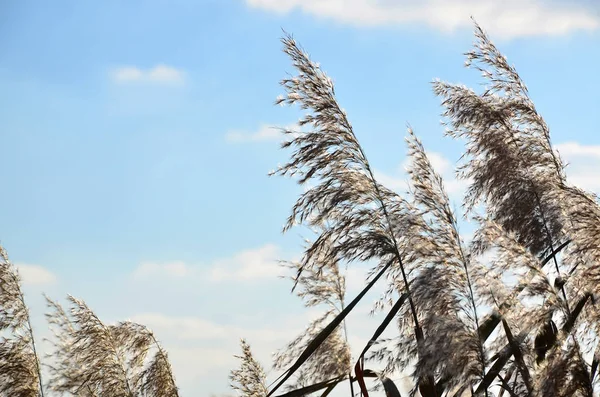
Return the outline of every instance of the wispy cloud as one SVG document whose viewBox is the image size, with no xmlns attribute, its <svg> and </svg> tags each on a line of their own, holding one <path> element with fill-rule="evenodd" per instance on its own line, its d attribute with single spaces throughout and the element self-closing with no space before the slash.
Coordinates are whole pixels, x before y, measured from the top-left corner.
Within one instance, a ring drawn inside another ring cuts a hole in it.
<svg viewBox="0 0 600 397">
<path fill-rule="evenodd" d="M 186 277 L 195 271 L 190 265 L 180 261 L 175 262 L 163 263 L 157 263 L 149 262 L 140 264 L 135 270 L 133 274 L 133 279 L 141 279 L 151 277 L 168 277 L 177 278 Z"/>
<path fill-rule="evenodd" d="M 55 284 L 58 279 L 55 274 L 54 274 L 43 266 L 26 264 L 16 264 L 18 271 L 24 285 L 35 285 L 35 286 Z"/>
<path fill-rule="evenodd" d="M 584 189 L 600 194 L 600 178 L 598 178 L 598 171 L 600 168 L 600 146 L 596 145 L 583 145 L 577 142 L 572 141 L 554 145 L 567 165 L 566 171 L 569 182 Z"/>
<path fill-rule="evenodd" d="M 245 250 L 228 257 L 215 260 L 211 263 L 201 264 L 189 264 L 182 261 L 175 261 L 162 263 L 146 262 L 139 265 L 133 272 L 131 276 L 134 280 L 170 279 L 205 280 L 212 282 L 270 280 L 274 280 L 280 275 L 282 270 L 278 263 L 282 256 L 280 249 L 276 245 L 268 244 L 258 248 Z"/>
<path fill-rule="evenodd" d="M 287 314 L 274 313 L 267 323 L 257 321 L 250 323 L 246 316 L 227 316 L 227 320 L 223 321 L 195 316 L 178 316 L 160 313 L 139 313 L 130 319 L 148 326 L 156 333 L 169 355 L 178 384 L 184 390 L 197 390 L 199 377 L 209 381 L 203 384 L 204 395 L 224 391 L 223 387 L 228 383 L 227 375 L 230 370 L 239 366 L 239 360 L 233 356 L 239 353 L 239 341 L 242 337 L 248 340 L 256 357 L 266 368 L 270 367 L 272 354 L 274 350 L 282 347 L 291 340 L 312 320 L 318 317 L 318 309 Z M 361 345 L 369 339 L 362 338 Z M 271 371 L 270 376 L 277 375 Z"/>
<path fill-rule="evenodd" d="M 184 390 L 194 390 L 198 387 L 197 378 L 211 379 L 202 386 L 205 392 L 223 391 L 223 386 L 227 385 L 227 372 L 239 364 L 234 356 L 239 350 L 238 346 L 240 338 L 247 338 L 252 344 L 254 352 L 262 363 L 268 366 L 270 362 L 270 355 L 273 349 L 282 345 L 295 334 L 293 329 L 254 328 L 247 325 L 227 324 L 221 324 L 216 321 L 196 316 L 175 316 L 158 313 L 142 313 L 133 316 L 131 320 L 145 325 L 151 328 L 160 339 L 168 353 L 179 386 Z"/>
<path fill-rule="evenodd" d="M 577 142 L 567 142 L 556 145 L 556 148 L 560 154 L 566 158 L 575 158 L 578 156 L 593 157 L 600 158 L 600 145 L 582 145 Z"/>
<path fill-rule="evenodd" d="M 153 329 L 162 331 L 165 336 L 175 336 L 179 341 L 192 340 L 214 341 L 217 340 L 230 340 L 237 341 L 242 336 L 247 335 L 261 341 L 268 342 L 279 339 L 284 340 L 291 335 L 289 330 L 283 331 L 272 329 L 264 329 L 254 330 L 250 328 L 219 324 L 211 320 L 204 319 L 196 316 L 172 316 L 159 313 L 146 313 L 137 315 L 131 320 L 147 325 Z"/>
<path fill-rule="evenodd" d="M 297 132 L 308 132 L 310 127 L 308 126 L 304 126 L 300 127 L 297 123 L 292 123 L 284 126 L 279 125 L 274 126 L 263 124 L 255 131 L 241 131 L 239 130 L 229 131 L 225 136 L 226 141 L 232 143 L 246 143 L 253 142 L 276 141 L 281 141 L 297 136 Z M 282 130 L 286 130 L 293 131 L 292 134 L 283 135 Z"/>
<path fill-rule="evenodd" d="M 462 196 L 468 185 L 468 181 L 457 179 L 454 173 L 454 164 L 440 153 L 434 152 L 427 152 L 427 155 L 435 171 L 441 175 L 444 181 L 444 186 L 450 198 L 458 202 L 462 201 Z M 399 193 L 403 193 L 407 191 L 409 186 L 409 176 L 406 170 L 409 165 L 409 159 L 406 159 L 398 168 L 397 172 L 393 174 L 386 173 L 379 170 L 375 170 L 376 179 L 381 183 L 387 187 L 394 190 Z"/>
<path fill-rule="evenodd" d="M 317 0 L 246 0 L 247 5 L 279 13 L 287 13 L 298 10 L 311 15 L 322 17 L 357 26 L 368 26 L 408 24 L 424 25 L 445 32 L 450 32 L 472 25 L 469 16 L 474 16 L 478 22 L 497 38 L 511 39 L 517 37 L 543 35 L 561 35 L 577 30 L 594 30 L 600 28 L 600 16 L 591 12 L 591 2 L 587 6 L 581 3 L 565 3 L 540 0 L 506 0 L 501 2 L 496 0 L 386 0 L 380 1 L 362 0 L 329 1 Z"/>
<path fill-rule="evenodd" d="M 559 152 L 563 160 L 567 165 L 566 171 L 569 183 L 600 195 L 600 179 L 597 175 L 600 168 L 600 145 L 585 145 L 572 141 L 555 145 L 555 149 Z M 457 179 L 454 173 L 454 165 L 446 158 L 437 152 L 428 152 L 427 154 L 434 168 L 443 178 L 445 187 L 450 199 L 457 204 L 461 202 L 465 191 L 469 185 L 468 181 Z M 375 170 L 375 176 L 379 182 L 399 193 L 407 192 L 409 176 L 405 171 L 409 160 L 405 160 L 394 174 Z"/>
<path fill-rule="evenodd" d="M 409 185 L 409 181 L 408 176 L 402 170 L 398 169 L 398 171 L 394 173 L 388 173 L 375 169 L 374 171 L 374 175 L 377 181 L 386 187 L 393 190 L 398 193 L 402 194 L 407 192 Z"/>
<path fill-rule="evenodd" d="M 241 280 L 273 279 L 281 275 L 281 268 L 277 261 L 282 258 L 279 248 L 271 243 L 259 248 L 243 251 L 230 258 L 215 262 L 211 268 L 210 277 L 212 281 Z"/>
<path fill-rule="evenodd" d="M 278 128 L 271 126 L 261 125 L 258 130 L 254 132 L 236 131 L 231 131 L 226 134 L 225 138 L 228 142 L 233 143 L 260 142 L 261 141 L 276 141 L 281 139 L 282 135 Z"/>
<path fill-rule="evenodd" d="M 186 74 L 183 70 L 171 66 L 160 64 L 148 69 L 143 69 L 133 66 L 123 66 L 113 70 L 111 76 L 114 81 L 119 84 L 136 83 L 149 83 L 167 85 L 180 85 L 185 82 Z"/>
</svg>

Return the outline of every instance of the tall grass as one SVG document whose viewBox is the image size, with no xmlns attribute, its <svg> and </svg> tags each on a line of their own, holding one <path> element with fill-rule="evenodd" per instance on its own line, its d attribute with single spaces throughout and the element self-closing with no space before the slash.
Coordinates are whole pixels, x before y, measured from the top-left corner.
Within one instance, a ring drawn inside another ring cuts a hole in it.
<svg viewBox="0 0 600 397">
<path fill-rule="evenodd" d="M 285 92 L 275 103 L 298 106 L 306 112 L 299 122 L 304 131 L 282 129 L 286 139 L 281 147 L 291 150 L 290 160 L 273 173 L 293 177 L 307 188 L 294 205 L 284 230 L 300 223 L 316 231 L 318 237 L 306 247 L 301 261 L 293 266 L 295 284 L 306 304 L 327 306 L 330 310 L 274 357 L 274 369 L 283 371 L 278 379 L 252 396 L 325 396 L 342 383 L 350 382 L 349 394 L 369 395 L 368 377 L 382 378 L 387 395 L 400 395 L 389 376 L 399 372 L 410 373 L 413 386 L 410 393 L 428 397 L 481 395 L 540 396 L 591 396 L 598 393 L 600 314 L 595 302 L 600 291 L 600 208 L 597 196 L 569 184 L 558 152 L 553 148 L 548 126 L 536 109 L 521 78 L 475 22 L 475 45 L 466 55 L 466 66 L 479 71 L 487 84 L 480 94 L 465 86 L 434 80 L 433 91 L 442 100 L 447 136 L 464 141 L 466 147 L 457 175 L 468 183 L 461 215 L 478 225 L 473 240 L 467 244 L 461 235 L 441 177 L 434 169 L 422 144 L 410 128 L 407 137 L 410 183 L 409 192 L 395 192 L 378 182 L 347 116 L 336 99 L 333 82 L 288 34 L 281 41 L 298 74 L 281 81 Z M 389 312 L 358 357 L 349 357 L 347 342 L 341 335 L 345 319 L 375 283 L 385 283 L 384 308 Z M 375 263 L 364 290 L 346 305 L 339 288 L 344 277 L 339 264 L 350 265 L 357 262 Z M 395 321 L 398 335 L 389 341 L 380 338 L 385 329 Z"/>
<path fill-rule="evenodd" d="M 21 287 L 21 280 L 14 266 L 10 261 L 4 248 L 0 246 L 0 330 L 5 336 L 0 337 L 0 396 L 9 396 L 32 397 L 44 396 L 40 366 L 41 366 L 28 310 Z"/>
<path fill-rule="evenodd" d="M 17 269 L 9 260 L 4 248 L 0 247 L 0 329 L 3 333 L 0 339 L 0 397 L 41 397 L 53 395 L 68 395 L 82 397 L 178 397 L 179 395 L 167 353 L 151 331 L 145 326 L 127 321 L 111 325 L 103 323 L 84 301 L 68 296 L 70 307 L 67 311 L 58 303 L 46 297 L 50 311 L 46 315 L 54 337 L 49 340 L 54 349 L 44 357 L 39 354 Z"/>
</svg>

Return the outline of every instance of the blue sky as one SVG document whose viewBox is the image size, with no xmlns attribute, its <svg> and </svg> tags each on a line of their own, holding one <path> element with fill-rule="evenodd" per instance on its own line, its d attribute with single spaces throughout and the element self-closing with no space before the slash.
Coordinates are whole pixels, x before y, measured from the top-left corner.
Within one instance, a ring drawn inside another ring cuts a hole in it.
<svg viewBox="0 0 600 397">
<path fill-rule="evenodd" d="M 600 38 L 600 6 L 593 1 L 476 1 L 338 0 L 90 1 L 45 2 L 22 0 L 0 5 L 0 177 L 3 183 L 0 199 L 0 240 L 21 270 L 37 331 L 44 334 L 42 290 L 58 300 L 68 293 L 84 299 L 107 322 L 130 318 L 150 324 L 170 352 L 183 396 L 203 396 L 225 394 L 239 336 L 246 336 L 266 365 L 271 353 L 300 331 L 312 314 L 301 310 L 299 300 L 289 295 L 289 283 L 279 279 L 276 260 L 297 258 L 301 251 L 300 230 L 282 236 L 280 230 L 300 189 L 292 180 L 266 177 L 268 172 L 287 158 L 270 126 L 290 126 L 301 116 L 298 110 L 272 106 L 281 91 L 278 80 L 294 72 L 279 43 L 283 28 L 292 34 L 334 80 L 339 99 L 381 180 L 400 190 L 403 186 L 404 138 L 407 121 L 426 144 L 442 174 L 452 179 L 452 168 L 461 153 L 461 143 L 445 138 L 439 122 L 441 109 L 428 84 L 436 77 L 477 87 L 479 75 L 461 66 L 473 40 L 470 15 L 474 16 L 521 74 L 538 108 L 551 128 L 553 142 L 570 165 L 567 172 L 573 182 L 599 193 L 600 141 L 598 137 Z M 464 184 L 450 181 L 448 186 L 458 203 Z M 350 293 L 360 287 L 360 264 L 352 275 Z M 356 343 L 368 336 L 371 328 L 357 324 Z"/>
</svg>

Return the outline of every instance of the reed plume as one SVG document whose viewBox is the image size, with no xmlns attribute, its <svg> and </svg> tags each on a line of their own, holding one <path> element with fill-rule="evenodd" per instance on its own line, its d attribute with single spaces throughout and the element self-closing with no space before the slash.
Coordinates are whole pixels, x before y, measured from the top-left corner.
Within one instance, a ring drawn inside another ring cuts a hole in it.
<svg viewBox="0 0 600 397">
<path fill-rule="evenodd" d="M 364 367 L 364 355 L 378 342 L 380 347 L 371 354 L 369 362 L 384 365 L 383 375 L 412 368 L 413 396 L 418 392 L 425 397 L 489 395 L 494 384 L 509 396 L 592 396 L 597 385 L 600 362 L 600 311 L 595 304 L 600 292 L 600 210 L 597 196 L 569 184 L 560 155 L 552 147 L 548 126 L 533 104 L 524 82 L 476 23 L 474 49 L 467 53 L 466 65 L 480 71 L 488 84 L 481 95 L 464 86 L 435 81 L 432 89 L 442 100 L 449 137 L 466 139 L 466 150 L 457 174 L 470 183 L 463 202 L 466 216 L 478 225 L 473 241 L 467 246 L 459 233 L 458 223 L 440 175 L 434 170 L 419 139 L 409 128 L 410 190 L 404 197 L 378 183 L 343 109 L 337 103 L 332 81 L 288 35 L 283 40 L 284 50 L 300 73 L 281 82 L 287 92 L 275 103 L 297 105 L 308 111 L 297 124 L 312 127 L 311 131 L 282 130 L 289 139 L 281 147 L 292 149 L 291 160 L 273 173 L 297 177 L 299 184 L 312 183 L 295 203 L 284 231 L 299 223 L 318 231 L 316 240 L 308 245 L 301 260 L 288 266 L 295 272 L 294 287 L 308 306 L 324 304 L 330 309 L 276 356 L 276 369 L 286 369 L 270 390 L 261 387 L 259 395 L 270 396 L 295 373 L 299 379 L 287 396 L 304 395 L 322 390 L 325 397 L 344 379 L 358 383 L 361 395 L 369 396 L 363 378 L 382 374 Z M 384 274 L 389 283 L 379 307 L 389 310 L 354 365 L 354 375 L 345 376 L 347 351 L 340 336 L 345 317 Z M 375 260 L 368 285 L 345 308 L 338 263 L 365 262 Z M 379 338 L 394 319 L 398 325 L 398 337 L 385 341 Z"/>
<path fill-rule="evenodd" d="M 127 360 L 127 365 L 130 376 L 132 387 L 137 395 L 148 397 L 180 397 L 174 377 L 171 365 L 166 351 L 149 328 L 143 325 L 129 321 L 123 321 L 109 328 L 117 341 L 118 345 L 124 349 Z"/>
<path fill-rule="evenodd" d="M 345 113 L 336 100 L 333 82 L 308 56 L 296 43 L 290 35 L 283 39 L 284 51 L 291 59 L 299 74 L 281 82 L 288 94 L 276 100 L 277 104 L 297 105 L 308 111 L 298 122 L 299 126 L 311 126 L 312 130 L 305 133 L 284 128 L 283 133 L 292 138 L 282 143 L 282 148 L 294 148 L 290 161 L 277 169 L 273 174 L 297 176 L 300 185 L 310 181 L 316 185 L 309 188 L 298 199 L 286 224 L 284 231 L 296 224 L 302 224 L 321 231 L 315 241 L 306 249 L 298 267 L 297 278 L 306 269 L 312 266 L 340 261 L 346 262 L 375 260 L 379 264 L 373 271 L 386 272 L 394 288 L 398 287 L 403 291 L 410 291 L 410 269 L 404 259 L 410 240 L 405 238 L 416 221 L 410 206 L 401 196 L 380 184 L 375 178 L 372 169 Z M 412 295 L 408 292 L 408 303 L 412 323 L 405 324 L 413 330 L 417 346 L 422 343 L 423 333 Z M 420 383 L 433 394 L 434 385 L 432 378 L 428 376 Z"/>
<path fill-rule="evenodd" d="M 293 271 L 296 276 L 292 278 L 296 286 L 296 294 L 303 299 L 306 307 L 316 307 L 323 306 L 327 309 L 320 317 L 310 323 L 308 327 L 295 339 L 275 354 L 274 361 L 274 368 L 280 370 L 284 369 L 291 364 L 302 351 L 306 350 L 307 346 L 322 329 L 328 323 L 345 308 L 345 277 L 341 274 L 338 262 L 319 262 L 308 268 L 301 270 L 302 264 L 295 262 L 284 262 L 285 266 Z M 351 370 L 351 355 L 347 337 L 344 333 L 345 323 L 335 329 L 304 364 L 296 375 L 297 382 L 288 387 L 292 389 L 324 381 L 349 374 Z"/>
<path fill-rule="evenodd" d="M 0 245 L 0 330 L 3 334 L 0 338 L 0 396 L 5 397 L 43 397 L 44 393 L 40 368 L 40 361 L 37 351 L 28 308 L 26 304 L 21 286 L 21 281 L 17 269 L 10 261 L 4 248 Z"/>
<path fill-rule="evenodd" d="M 266 397 L 268 394 L 268 389 L 266 385 L 266 376 L 262 366 L 260 364 L 253 356 L 249 344 L 243 339 L 241 340 L 242 356 L 234 356 L 241 361 L 240 369 L 232 370 L 230 374 L 231 388 L 240 392 L 243 397 Z"/>
<path fill-rule="evenodd" d="M 128 321 L 112 325 L 104 324 L 91 309 L 81 300 L 68 296 L 70 307 L 68 314 L 60 304 L 46 297 L 50 312 L 46 315 L 54 335 L 52 342 L 54 349 L 49 356 L 51 363 L 47 365 L 52 376 L 49 380 L 50 390 L 60 393 L 68 393 L 79 396 L 152 397 L 178 397 L 178 391 L 167 354 L 151 330 L 142 325 Z"/>
<path fill-rule="evenodd" d="M 68 315 L 59 304 L 47 298 L 47 302 L 51 310 L 47 315 L 49 323 L 53 325 L 53 329 L 58 335 L 58 339 L 54 344 L 54 350 L 49 356 L 54 359 L 54 363 L 48 366 L 51 376 L 49 380 L 50 390 L 61 393 L 68 393 L 76 395 L 83 392 L 98 396 L 109 395 L 117 397 L 134 397 L 134 392 L 130 383 L 122 349 L 110 328 L 102 322 L 90 308 L 84 302 L 69 295 L 68 300 L 71 305 Z"/>
<path fill-rule="evenodd" d="M 408 171 L 411 178 L 410 195 L 414 202 L 414 208 L 418 210 L 423 218 L 412 240 L 414 267 L 420 270 L 414 281 L 413 294 L 416 304 L 424 315 L 423 326 L 426 334 L 423 353 L 416 365 L 417 372 L 435 373 L 438 379 L 447 379 L 445 387 L 451 389 L 461 385 L 474 384 L 484 376 L 486 364 L 485 350 L 478 331 L 480 325 L 473 273 L 476 263 L 472 263 L 470 253 L 464 243 L 460 234 L 457 221 L 441 177 L 433 167 L 421 142 L 409 127 L 407 141 L 410 163 Z"/>
<path fill-rule="evenodd" d="M 488 83 L 485 92 L 479 95 L 467 87 L 439 81 L 433 83 L 434 93 L 442 98 L 448 125 L 447 136 L 466 139 L 465 163 L 459 168 L 459 177 L 472 180 L 464 201 L 467 213 L 481 203 L 485 205 L 489 217 L 509 232 L 514 232 L 519 242 L 536 255 L 549 250 L 550 245 L 558 243 L 564 235 L 560 204 L 553 199 L 552 189 L 558 188 L 565 180 L 564 168 L 558 154 L 552 149 L 548 127 L 530 99 L 527 88 L 516 71 L 494 45 L 480 26 L 475 23 L 476 42 L 473 50 L 467 53 L 466 66 L 480 71 Z"/>
</svg>

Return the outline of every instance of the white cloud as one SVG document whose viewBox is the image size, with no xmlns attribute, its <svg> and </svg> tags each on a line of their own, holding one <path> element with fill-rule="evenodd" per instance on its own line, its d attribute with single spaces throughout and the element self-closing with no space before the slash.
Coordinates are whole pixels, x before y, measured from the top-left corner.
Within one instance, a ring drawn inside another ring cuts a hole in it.
<svg viewBox="0 0 600 397">
<path fill-rule="evenodd" d="M 233 318 L 226 324 L 195 316 L 174 316 L 157 313 L 143 313 L 133 316 L 131 320 L 145 325 L 154 331 L 168 353 L 179 385 L 184 389 L 193 390 L 198 388 L 198 379 L 203 379 L 204 389 L 214 392 L 223 392 L 227 384 L 227 375 L 230 370 L 239 367 L 239 361 L 233 356 L 240 353 L 239 342 L 241 338 L 247 339 L 256 358 L 268 371 L 271 361 L 271 354 L 293 339 L 316 314 L 308 312 L 296 313 L 293 317 L 278 313 L 278 326 L 253 326 L 247 323 L 247 319 Z"/>
<path fill-rule="evenodd" d="M 230 257 L 216 260 L 208 264 L 190 264 L 180 261 L 162 263 L 148 262 L 140 264 L 132 273 L 132 278 L 136 280 L 165 279 L 208 280 L 212 282 L 235 281 L 244 281 L 268 279 L 274 279 L 281 275 L 282 270 L 278 263 L 282 256 L 279 248 L 272 244 L 267 244 L 261 247 L 242 251 Z"/>
<path fill-rule="evenodd" d="M 457 179 L 454 173 L 454 166 L 448 159 L 441 154 L 436 152 L 427 152 L 427 155 L 435 171 L 441 175 L 443 179 L 445 189 L 450 198 L 461 202 L 464 193 L 468 185 L 468 181 Z M 409 186 L 409 176 L 406 170 L 410 164 L 410 159 L 407 158 L 398 169 L 398 175 L 392 175 L 376 170 L 375 175 L 376 179 L 385 186 L 399 193 L 403 193 L 407 191 Z"/>
<path fill-rule="evenodd" d="M 296 136 L 295 131 L 305 131 L 307 127 L 300 128 L 297 124 L 290 124 L 282 127 L 270 126 L 262 124 L 256 132 L 238 131 L 230 131 L 225 136 L 226 141 L 233 143 L 246 143 L 251 142 L 274 141 L 281 141 L 290 137 L 290 135 L 286 136 L 281 132 L 282 129 L 294 131 L 291 135 L 292 137 Z"/>
<path fill-rule="evenodd" d="M 579 143 L 570 141 L 556 145 L 554 146 L 560 154 L 563 160 L 567 165 L 566 171 L 569 182 L 581 188 L 600 194 L 600 178 L 598 178 L 598 170 L 600 170 L 600 146 L 596 145 L 583 145 Z"/>
<path fill-rule="evenodd" d="M 600 195 L 600 178 L 598 178 L 598 170 L 600 170 L 600 145 L 583 145 L 577 142 L 571 141 L 555 145 L 555 149 L 559 152 L 564 162 L 567 166 L 566 171 L 569 183 Z M 429 152 L 427 154 L 435 170 L 442 176 L 446 190 L 452 201 L 459 205 L 470 182 L 457 179 L 451 162 L 439 153 Z M 398 173 L 390 174 L 376 170 L 375 175 L 378 181 L 387 187 L 392 189 L 399 193 L 407 192 L 409 176 L 403 171 L 409 164 L 407 159 L 399 168 Z"/>
<path fill-rule="evenodd" d="M 117 68 L 113 70 L 112 77 L 115 82 L 123 84 L 126 83 L 149 83 L 169 85 L 179 85 L 184 83 L 185 79 L 185 73 L 183 70 L 162 64 L 161 64 L 149 69 L 143 69 L 133 66 L 125 66 Z"/>
<path fill-rule="evenodd" d="M 134 279 L 140 279 L 150 277 L 166 277 L 179 278 L 187 276 L 193 272 L 193 268 L 181 261 L 174 261 L 176 262 L 162 263 L 143 263 L 136 268 L 133 274 Z"/>
<path fill-rule="evenodd" d="M 230 332 L 225 332 L 225 328 L 213 322 L 200 318 L 192 316 L 187 316 L 175 317 L 158 313 L 146 313 L 135 315 L 131 320 L 145 325 L 157 331 L 159 330 L 167 335 L 175 335 L 178 340 L 192 340 L 196 339 L 209 340 L 224 338 Z"/>
<path fill-rule="evenodd" d="M 239 361 L 233 356 L 240 353 L 239 341 L 243 337 L 250 344 L 253 354 L 265 368 L 270 379 L 280 374 L 280 371 L 269 371 L 273 353 L 282 348 L 304 330 L 307 325 L 323 313 L 322 308 L 284 313 L 279 312 L 273 313 L 272 324 L 250 324 L 248 319 L 235 316 L 228 319 L 227 323 L 221 323 L 215 320 L 194 316 L 176 316 L 159 313 L 140 313 L 129 320 L 143 324 L 152 329 L 168 352 L 178 384 L 198 386 L 198 379 L 209 380 L 211 392 L 224 392 L 223 388 L 227 385 L 227 375 L 230 370 L 239 367 Z M 354 315 L 348 324 L 350 330 L 349 339 L 355 356 L 360 352 L 381 320 L 382 313 L 373 318 L 368 316 L 371 307 L 370 303 L 365 301 L 353 311 Z"/>
<path fill-rule="evenodd" d="M 280 371 L 269 371 L 272 353 L 283 347 L 305 329 L 306 325 L 322 314 L 323 308 L 300 309 L 299 305 L 287 311 L 267 311 L 257 315 L 257 312 L 239 313 L 223 313 L 215 318 L 192 315 L 176 315 L 154 312 L 143 312 L 132 316 L 131 320 L 146 325 L 152 329 L 168 352 L 178 384 L 184 390 L 197 390 L 200 384 L 209 393 L 225 393 L 227 382 L 227 376 L 230 370 L 239 367 L 239 361 L 233 356 L 240 353 L 239 340 L 243 337 L 248 341 L 256 358 L 264 365 L 270 380 L 279 375 Z M 363 348 L 378 325 L 385 313 L 378 313 L 374 318 L 368 315 L 372 306 L 372 302 L 379 297 L 380 290 L 370 291 L 370 293 L 348 318 L 349 340 L 355 357 Z M 369 266 L 358 268 L 351 266 L 349 276 L 347 301 L 351 299 L 364 287 L 364 276 Z M 390 325 L 392 333 L 396 327 Z"/>
<path fill-rule="evenodd" d="M 282 138 L 282 134 L 277 128 L 270 126 L 263 125 L 255 132 L 251 133 L 239 131 L 231 131 L 226 134 L 225 138 L 228 142 L 235 143 L 257 142 L 264 141 L 276 141 Z"/>
<path fill-rule="evenodd" d="M 375 169 L 374 174 L 375 178 L 378 182 L 386 187 L 395 191 L 396 192 L 401 194 L 408 191 L 409 184 L 408 180 L 408 175 L 402 173 L 402 175 L 392 175 Z"/>
<path fill-rule="evenodd" d="M 132 321 L 138 322 L 158 331 L 159 330 L 166 335 L 176 336 L 177 340 L 182 341 L 189 341 L 194 340 L 198 341 L 231 340 L 238 341 L 240 337 L 246 336 L 256 341 L 269 342 L 276 340 L 286 340 L 290 335 L 290 329 L 283 331 L 272 329 L 253 329 L 246 327 L 239 327 L 219 324 L 215 322 L 194 316 L 171 316 L 158 313 L 146 313 L 133 316 Z"/>
<path fill-rule="evenodd" d="M 600 159 L 600 145 L 582 145 L 577 142 L 565 142 L 555 146 L 559 153 L 566 158 L 576 158 L 576 156 L 594 157 Z"/>
<path fill-rule="evenodd" d="M 471 14 L 488 31 L 496 37 L 507 39 L 523 36 L 546 35 L 560 35 L 576 30 L 594 30 L 600 28 L 600 16 L 595 15 L 582 5 L 561 4 L 540 0 L 507 0 L 503 1 L 491 0 L 371 0 L 245 0 L 248 5 L 278 13 L 287 13 L 297 10 L 316 16 L 336 20 L 349 25 L 364 26 L 410 24 L 424 25 L 445 32 L 451 32 L 464 27 L 471 28 Z"/>
<path fill-rule="evenodd" d="M 448 173 L 448 171 L 452 171 L 452 167 L 451 162 L 442 155 L 436 152 L 427 152 L 427 156 L 434 169 L 439 173 Z"/>
<path fill-rule="evenodd" d="M 43 267 L 38 265 L 20 264 L 16 264 L 18 271 L 24 285 L 37 285 L 35 286 L 53 284 L 57 282 L 57 277 L 51 272 L 47 269 Z"/>
<path fill-rule="evenodd" d="M 280 251 L 278 247 L 272 244 L 268 244 L 260 248 L 243 251 L 230 258 L 217 261 L 213 264 L 210 274 L 210 278 L 214 281 L 235 280 L 250 280 L 276 278 L 281 274 L 281 269 L 277 261 L 281 259 Z"/>
</svg>

